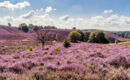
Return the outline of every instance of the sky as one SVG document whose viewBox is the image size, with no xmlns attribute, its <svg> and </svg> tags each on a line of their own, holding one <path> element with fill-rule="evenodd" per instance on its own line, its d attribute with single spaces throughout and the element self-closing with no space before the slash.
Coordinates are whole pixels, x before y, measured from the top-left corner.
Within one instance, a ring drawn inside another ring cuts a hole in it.
<svg viewBox="0 0 130 80">
<path fill-rule="evenodd" d="M 78 29 L 99 29 L 113 31 L 130 31 L 130 0 L 0 0 L 0 24 L 2 25 L 6 25 L 11 22 L 12 26 L 17 26 L 22 23 L 38 25 L 47 26 L 45 25 L 55 26 L 59 28 L 70 29 L 71 29 L 74 27 L 76 27 Z"/>
</svg>

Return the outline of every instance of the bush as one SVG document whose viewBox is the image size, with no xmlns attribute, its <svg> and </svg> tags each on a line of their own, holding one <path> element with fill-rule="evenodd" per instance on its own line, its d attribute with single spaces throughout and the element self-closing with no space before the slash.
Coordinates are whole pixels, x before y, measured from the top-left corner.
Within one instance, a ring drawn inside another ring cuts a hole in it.
<svg viewBox="0 0 130 80">
<path fill-rule="evenodd" d="M 20 24 L 18 29 L 19 29 L 25 32 L 28 32 L 29 30 L 28 26 L 24 23 L 23 23 L 21 24 Z"/>
<path fill-rule="evenodd" d="M 63 44 L 65 48 L 66 48 L 70 46 L 70 42 L 68 40 L 64 40 Z"/>
<path fill-rule="evenodd" d="M 89 37 L 89 41 L 87 42 L 98 43 L 109 43 L 109 41 L 105 36 L 103 32 L 104 31 L 94 31 L 96 32 L 92 32 Z"/>
<path fill-rule="evenodd" d="M 91 33 L 87 32 L 85 34 L 85 41 L 88 41 L 89 39 L 90 34 Z"/>
<path fill-rule="evenodd" d="M 72 42 L 76 42 L 81 39 L 81 34 L 77 31 L 72 31 L 69 35 L 70 41 Z"/>
<path fill-rule="evenodd" d="M 31 45 L 29 48 L 29 51 L 33 51 L 33 47 Z"/>
<path fill-rule="evenodd" d="M 85 41 L 85 35 L 82 31 L 78 30 L 78 31 L 81 35 L 81 37 L 80 41 Z"/>
<path fill-rule="evenodd" d="M 60 52 L 61 48 L 60 50 L 60 47 L 58 47 L 54 49 L 53 52 L 58 53 L 56 52 Z"/>
</svg>

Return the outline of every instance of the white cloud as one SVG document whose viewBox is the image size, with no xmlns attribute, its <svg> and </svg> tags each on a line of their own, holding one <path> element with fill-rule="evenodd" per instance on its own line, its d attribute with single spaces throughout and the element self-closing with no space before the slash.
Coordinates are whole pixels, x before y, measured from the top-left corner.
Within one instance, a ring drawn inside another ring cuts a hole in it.
<svg viewBox="0 0 130 80">
<path fill-rule="evenodd" d="M 49 14 L 45 14 L 40 16 L 40 17 L 44 18 L 48 18 L 49 16 Z"/>
<path fill-rule="evenodd" d="M 71 17 L 69 15 L 65 15 L 63 16 L 62 16 L 58 19 L 66 21 Z"/>
<path fill-rule="evenodd" d="M 50 6 L 46 8 L 45 11 L 46 13 L 50 13 L 51 11 L 55 11 L 57 9 L 54 9 Z"/>
<path fill-rule="evenodd" d="M 31 5 L 30 4 L 30 3 L 26 1 L 17 3 L 15 4 L 10 3 L 10 1 L 2 1 L 4 2 L 0 2 L 0 8 L 3 8 L 11 10 L 20 9 L 24 8 Z"/>
<path fill-rule="evenodd" d="M 5 15 L 4 20 L 10 21 L 8 22 L 13 21 L 14 18 L 10 16 L 6 16 Z"/>
<path fill-rule="evenodd" d="M 56 26 L 60 28 L 67 28 L 71 29 L 72 27 L 76 27 L 80 29 L 95 29 L 112 30 L 116 31 L 121 30 L 123 30 L 130 31 L 130 17 L 128 16 L 122 16 L 114 14 L 107 17 L 101 16 L 102 15 L 98 16 L 94 16 L 89 18 L 79 17 L 73 17 L 69 15 L 59 16 L 60 17 L 55 17 L 52 15 L 47 13 L 41 14 L 37 14 L 41 11 L 38 12 L 33 10 L 29 11 L 28 13 L 24 14 L 21 15 L 16 17 L 6 16 L 2 18 L 0 18 L 0 24 L 5 24 L 6 26 L 9 21 L 12 25 L 17 26 L 21 23 L 23 23 L 23 22 L 28 24 L 32 23 L 33 24 L 46 26 L 44 25 L 52 25 Z"/>
<path fill-rule="evenodd" d="M 109 10 L 104 10 L 104 13 L 107 14 L 108 13 L 112 13 L 114 11 L 111 9 Z"/>
<path fill-rule="evenodd" d="M 22 18 L 28 19 L 34 16 L 35 15 L 35 11 L 33 10 L 31 10 L 31 11 L 25 14 L 21 15 Z"/>
</svg>

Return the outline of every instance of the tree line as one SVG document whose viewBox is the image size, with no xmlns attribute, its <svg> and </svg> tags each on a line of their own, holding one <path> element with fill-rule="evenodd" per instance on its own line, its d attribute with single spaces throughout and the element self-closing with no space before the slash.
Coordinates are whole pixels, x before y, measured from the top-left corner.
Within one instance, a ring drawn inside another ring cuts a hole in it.
<svg viewBox="0 0 130 80">
<path fill-rule="evenodd" d="M 25 31 L 23 32 L 28 32 L 30 30 L 37 31 L 41 29 L 57 29 L 57 27 L 53 26 L 48 26 L 50 25 L 46 26 L 42 27 L 44 26 L 42 26 L 30 24 L 28 25 L 25 23 L 21 23 L 18 28 L 20 30 Z"/>
<path fill-rule="evenodd" d="M 121 37 L 130 39 L 130 31 L 121 31 L 117 32 L 111 32 Z"/>
</svg>

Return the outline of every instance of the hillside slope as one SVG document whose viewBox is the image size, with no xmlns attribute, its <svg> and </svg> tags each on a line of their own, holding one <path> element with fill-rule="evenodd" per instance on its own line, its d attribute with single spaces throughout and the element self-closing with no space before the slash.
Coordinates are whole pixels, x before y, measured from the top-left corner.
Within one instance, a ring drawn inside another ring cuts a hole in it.
<svg viewBox="0 0 130 80">
<path fill-rule="evenodd" d="M 27 37 L 31 37 L 32 33 L 28 33 L 30 34 L 27 33 L 22 32 L 24 31 L 18 30 L 18 28 L 14 27 L 0 26 L 0 40 L 19 40 L 27 38 Z"/>
<path fill-rule="evenodd" d="M 48 37 L 51 37 L 51 35 L 55 35 L 54 36 L 58 35 L 59 40 L 62 41 L 65 39 L 67 39 L 69 34 L 72 30 L 62 30 L 54 29 L 52 30 L 48 30 L 49 32 L 47 34 Z M 114 43 L 115 41 L 119 41 L 126 40 L 124 38 L 120 37 L 119 36 L 109 32 L 105 32 L 105 34 L 108 38 L 110 41 L 110 43 Z M 44 34 L 44 32 L 47 30 L 42 30 Z M 91 33 L 92 32 L 94 31 L 87 31 Z M 86 32 L 85 30 L 84 32 Z"/>
<path fill-rule="evenodd" d="M 33 37 L 37 38 L 36 37 L 36 33 L 35 32 L 31 32 L 25 33 L 19 30 L 15 27 L 10 27 L 0 26 L 0 40 L 19 40 L 28 38 Z M 68 34 L 73 30 L 67 30 L 55 29 L 51 29 L 53 30 L 48 30 L 49 32 L 47 34 L 48 39 L 52 39 L 49 37 L 56 37 L 56 35 L 59 41 L 63 41 L 64 39 L 68 38 Z M 124 39 L 114 34 L 107 32 L 105 32 L 105 34 L 110 40 L 110 42 L 115 42 L 115 40 L 119 41 L 124 40 Z M 46 30 L 42 30 L 43 34 Z"/>
</svg>

